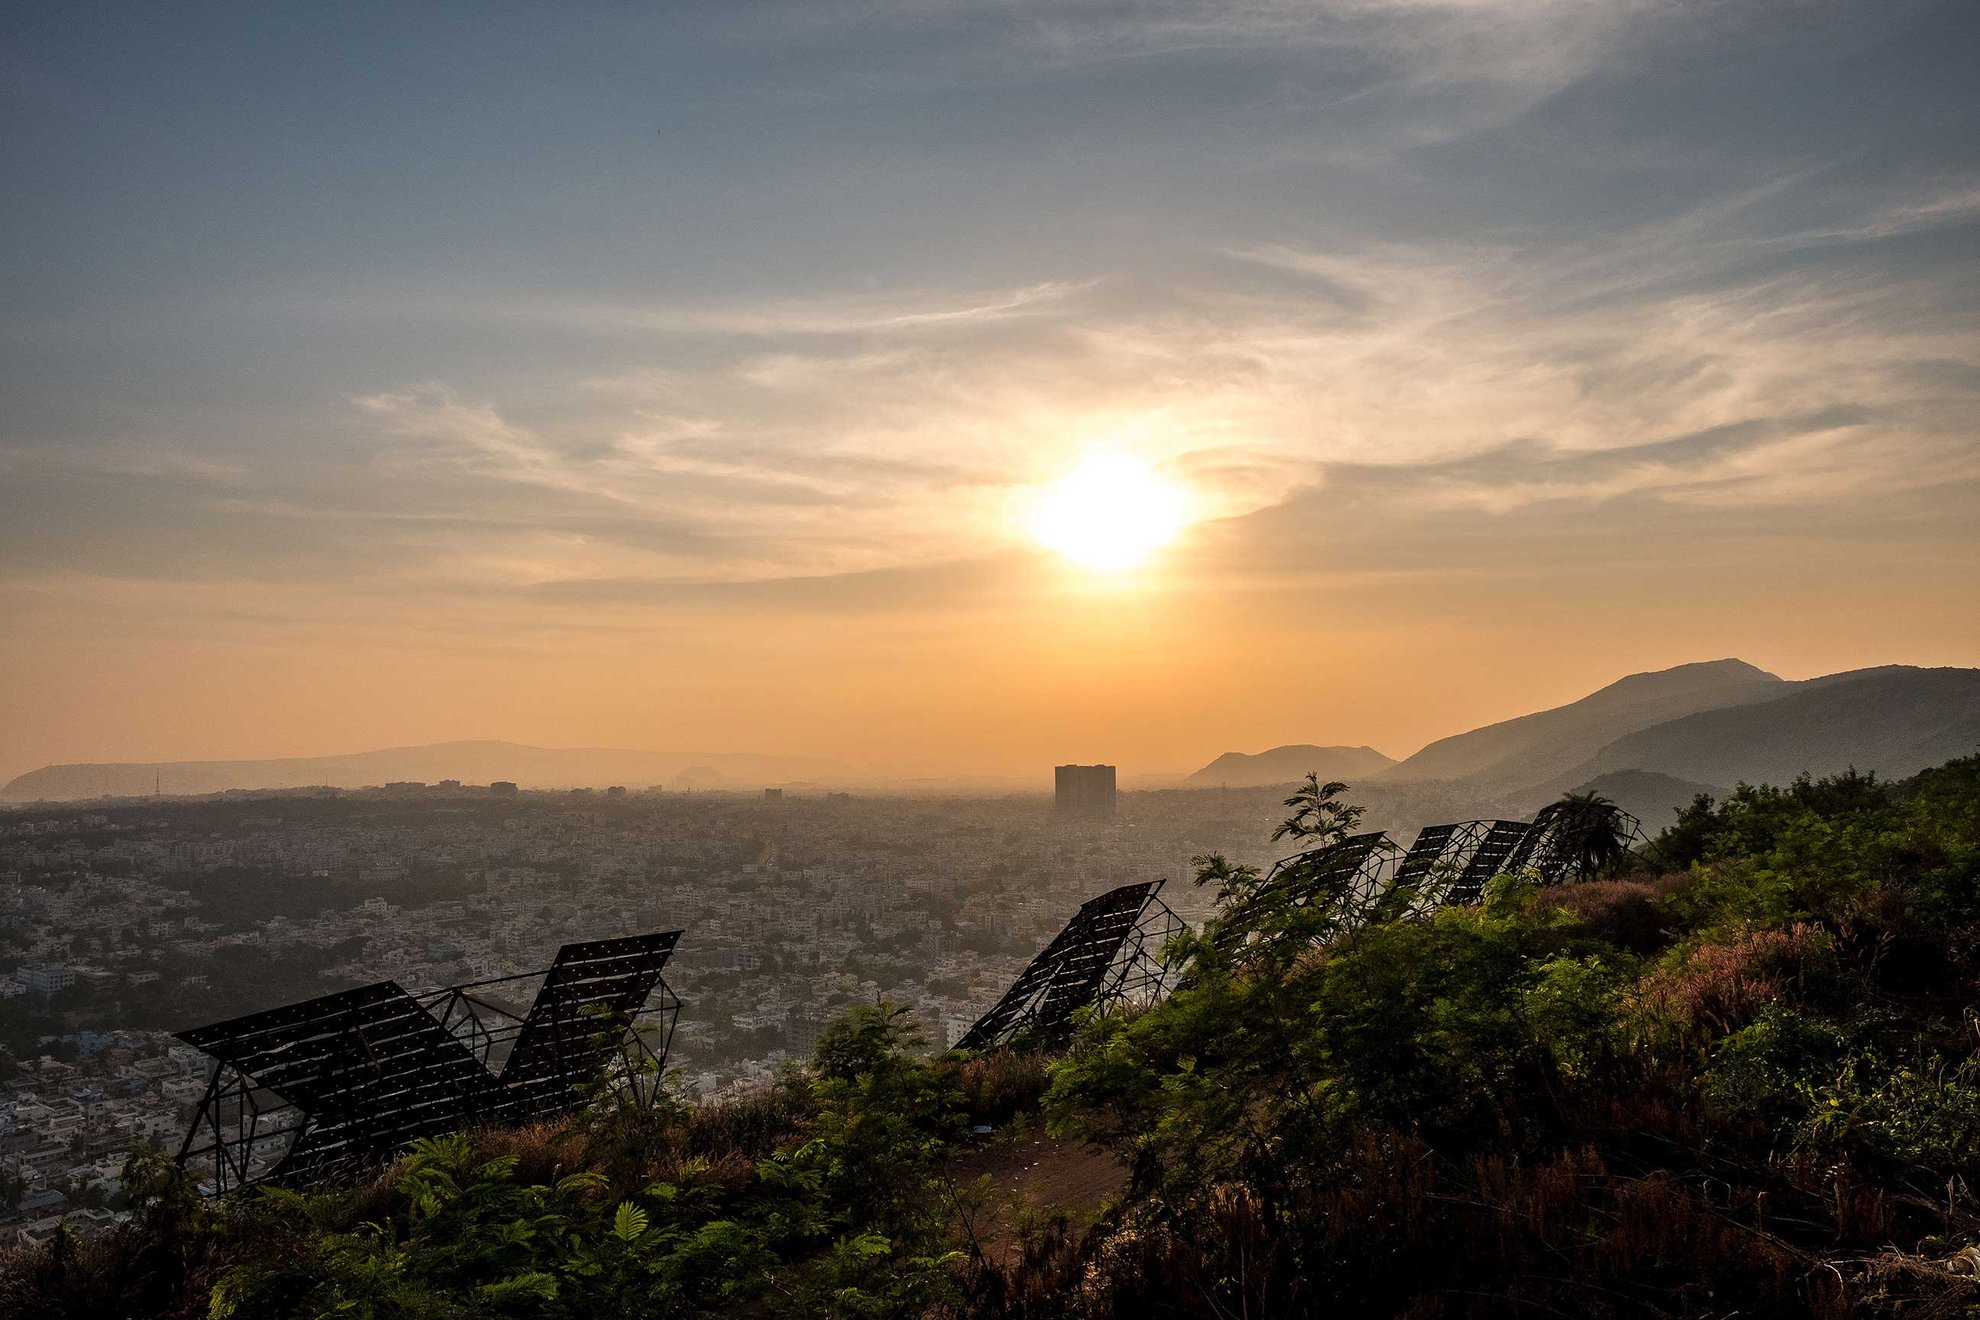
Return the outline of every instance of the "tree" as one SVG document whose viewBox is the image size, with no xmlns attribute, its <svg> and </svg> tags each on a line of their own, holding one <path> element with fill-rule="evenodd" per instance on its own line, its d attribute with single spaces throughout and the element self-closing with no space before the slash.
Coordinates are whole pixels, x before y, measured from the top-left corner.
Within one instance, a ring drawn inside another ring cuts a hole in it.
<svg viewBox="0 0 1980 1320">
<path fill-rule="evenodd" d="M 1343 911 L 1338 900 L 1353 880 L 1354 868 L 1341 869 L 1329 852 L 1347 840 L 1361 820 L 1363 809 L 1340 800 L 1349 786 L 1339 781 L 1320 784 L 1316 773 L 1308 773 L 1302 786 L 1283 802 L 1293 812 L 1273 831 L 1272 840 L 1291 837 L 1299 841 L 1302 849 L 1276 863 L 1268 873 L 1215 854 L 1194 858 L 1197 886 L 1216 885 L 1218 917 L 1203 939 L 1178 941 L 1173 954 L 1205 970 L 1206 960 L 1221 961 L 1219 950 L 1245 949 L 1241 962 L 1264 955 L 1291 959 L 1305 946 L 1324 942 L 1338 934 Z"/>
<path fill-rule="evenodd" d="M 1363 814 L 1363 808 L 1339 800 L 1350 786 L 1337 780 L 1321 785 L 1315 772 L 1309 772 L 1302 786 L 1282 803 L 1293 812 L 1273 833 L 1272 841 L 1290 836 L 1299 841 L 1303 851 L 1324 847 L 1343 840 L 1353 833 Z"/>
<path fill-rule="evenodd" d="M 1610 799 L 1595 793 L 1569 793 L 1536 813 L 1535 824 L 1547 826 L 1553 864 L 1581 879 L 1590 879 L 1618 869 L 1630 855 L 1630 840 L 1633 833 L 1633 820 Z"/>
</svg>

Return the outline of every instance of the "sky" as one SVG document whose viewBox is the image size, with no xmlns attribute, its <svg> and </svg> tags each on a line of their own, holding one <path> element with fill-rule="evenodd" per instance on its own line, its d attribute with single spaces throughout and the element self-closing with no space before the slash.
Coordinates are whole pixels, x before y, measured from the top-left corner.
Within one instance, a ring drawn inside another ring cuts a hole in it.
<svg viewBox="0 0 1980 1320">
<path fill-rule="evenodd" d="M 1220 0 L 766 0 L 548 5 L 105 5 L 11 4 L 0 30 L 0 778 L 51 762 L 309 755 L 454 739 L 828 756 L 898 774 L 1033 774 L 1070 759 L 1163 773 L 1286 742 L 1369 744 L 1398 757 L 1438 736 L 1575 698 L 1628 672 L 1735 655 L 1790 678 L 1876 664 L 1980 665 L 1980 7 L 1963 0 Z M 1132 570 L 1086 570 L 1027 531 L 1042 489 L 1096 455 L 1127 456 L 1188 501 L 1189 526 Z"/>
</svg>

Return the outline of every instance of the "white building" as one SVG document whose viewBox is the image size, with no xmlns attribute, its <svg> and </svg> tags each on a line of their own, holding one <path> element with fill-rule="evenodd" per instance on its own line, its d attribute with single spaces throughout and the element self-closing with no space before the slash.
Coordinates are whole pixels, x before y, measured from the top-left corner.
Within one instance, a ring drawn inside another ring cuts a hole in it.
<svg viewBox="0 0 1980 1320">
<path fill-rule="evenodd" d="M 66 965 L 56 963 L 23 965 L 16 974 L 16 979 L 29 990 L 39 993 L 49 994 L 72 987 L 76 979 L 74 971 Z"/>
</svg>

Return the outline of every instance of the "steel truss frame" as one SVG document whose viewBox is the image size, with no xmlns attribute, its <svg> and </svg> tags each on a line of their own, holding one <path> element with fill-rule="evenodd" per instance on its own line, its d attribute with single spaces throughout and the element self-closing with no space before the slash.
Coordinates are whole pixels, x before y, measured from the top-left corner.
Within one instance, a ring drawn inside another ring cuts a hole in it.
<svg viewBox="0 0 1980 1320">
<path fill-rule="evenodd" d="M 547 971 L 460 984 L 415 996 L 389 980 L 176 1034 L 216 1060 L 207 1090 L 178 1154 L 180 1166 L 211 1171 L 208 1187 L 215 1195 L 263 1180 L 298 1186 L 348 1176 L 383 1162 L 414 1139 L 480 1124 L 523 1121 L 577 1111 L 600 1093 L 638 1104 L 653 1103 L 682 1005 L 661 974 L 681 931 L 564 945 Z M 522 1013 L 499 997 L 500 987 L 538 983 L 533 1005 Z"/>
<path fill-rule="evenodd" d="M 1478 900 L 1487 882 L 1495 876 L 1521 869 L 1536 839 L 1534 825 L 1525 821 L 1491 820 L 1468 822 L 1475 842 L 1454 880 L 1439 897 L 1439 906 L 1463 906 Z"/>
<path fill-rule="evenodd" d="M 1620 825 L 1617 832 L 1622 854 L 1644 849 L 1649 845 L 1637 817 L 1612 805 L 1597 808 L 1591 816 L 1578 816 L 1575 804 L 1556 804 L 1536 817 L 1529 864 L 1549 885 L 1596 879 L 1605 868 L 1603 858 L 1590 855 L 1583 842 L 1591 827 L 1606 830 Z"/>
<path fill-rule="evenodd" d="M 1262 906 L 1282 904 L 1296 908 L 1324 908 L 1338 921 L 1352 922 L 1389 889 L 1400 868 L 1401 850 L 1382 832 L 1370 832 L 1284 858 L 1274 865 L 1252 898 L 1229 913 L 1212 940 L 1217 948 L 1232 953 L 1245 944 L 1252 934 L 1245 919 Z"/>
<path fill-rule="evenodd" d="M 1425 826 L 1406 851 L 1382 832 L 1359 835 L 1276 862 L 1251 901 L 1233 910 L 1211 933 L 1220 952 L 1249 956 L 1262 950 L 1242 917 L 1265 902 L 1328 909 L 1318 937 L 1322 943 L 1372 920 L 1425 915 L 1439 907 L 1474 904 L 1493 877 L 1531 869 L 1548 886 L 1597 878 L 1605 867 L 1576 841 L 1592 820 L 1571 810 L 1543 810 L 1534 821 L 1478 820 Z M 1150 1004 L 1186 980 L 1148 954 L 1188 927 L 1153 897 L 1153 886 L 1123 886 L 1088 902 L 1015 981 L 1004 997 L 959 1040 L 957 1049 L 992 1049 L 1024 1035 L 1061 1039 L 1069 1030 L 1070 1009 L 1057 1017 L 1041 1011 L 1072 949 L 1091 939 L 1125 895 L 1144 888 L 1167 923 L 1158 939 L 1146 933 L 1143 920 L 1112 949 L 1130 945 L 1132 952 L 1088 1002 L 1108 1003 L 1111 996 Z M 1597 813 L 1610 824 L 1620 824 L 1624 854 L 1644 844 L 1639 820 L 1611 805 Z"/>
<path fill-rule="evenodd" d="M 1001 1047 L 1018 1040 L 1055 1044 L 1070 1035 L 1079 1009 L 1150 1004 L 1167 989 L 1169 972 L 1159 959 L 1160 947 L 1187 927 L 1157 896 L 1162 880 L 1120 886 L 1085 902 L 1057 935 L 1019 975 L 1004 995 L 955 1044 L 957 1050 L 977 1050 Z"/>
</svg>

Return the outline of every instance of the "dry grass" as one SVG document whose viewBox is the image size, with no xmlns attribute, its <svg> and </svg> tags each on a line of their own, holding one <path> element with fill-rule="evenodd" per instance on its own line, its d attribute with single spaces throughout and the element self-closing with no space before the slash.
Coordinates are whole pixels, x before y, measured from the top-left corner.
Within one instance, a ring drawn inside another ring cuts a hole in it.
<svg viewBox="0 0 1980 1320">
<path fill-rule="evenodd" d="M 1034 1112 L 1048 1084 L 1050 1060 L 1044 1053 L 1001 1050 L 967 1058 L 953 1068 L 953 1079 L 962 1096 L 964 1110 L 972 1123 L 1001 1127 L 1021 1113 Z"/>
<path fill-rule="evenodd" d="M 1637 954 L 1648 955 L 1666 947 L 1678 923 L 1667 907 L 1667 900 L 1692 883 L 1687 873 L 1673 873 L 1653 877 L 1595 881 L 1546 889 L 1536 896 L 1536 904 L 1565 910 L 1577 918 L 1587 934 Z"/>
<path fill-rule="evenodd" d="M 1730 1034 L 1751 1022 L 1761 1007 L 1780 998 L 1787 984 L 1813 962 L 1827 956 L 1831 946 L 1828 934 L 1803 921 L 1783 929 L 1752 930 L 1695 949 L 1676 967 L 1656 970 L 1643 978 L 1631 998 L 1630 1012 L 1647 1022 L 1662 1024 L 1694 1039 L 1710 1039 Z"/>
<path fill-rule="evenodd" d="M 1064 1214 L 1034 1222 L 1001 1259 L 977 1260 L 967 1281 L 975 1315 L 1022 1317 L 1397 1315 L 1420 1318 L 1568 1315 L 1583 1320 L 1648 1316 L 1797 1316 L 1825 1320 L 1872 1313 L 1962 1315 L 1980 1296 L 1970 1253 L 1937 1260 L 1876 1247 L 1894 1227 L 1884 1193 L 1841 1176 L 1825 1188 L 1735 1186 L 1717 1178 L 1665 1169 L 1626 1171 L 1591 1144 L 1528 1160 L 1494 1156 L 1451 1168 L 1414 1140 L 1389 1132 L 1360 1137 L 1328 1182 L 1293 1204 L 1267 1205 L 1245 1185 L 1224 1185 L 1186 1220 L 1150 1202 L 1085 1232 Z"/>
</svg>

